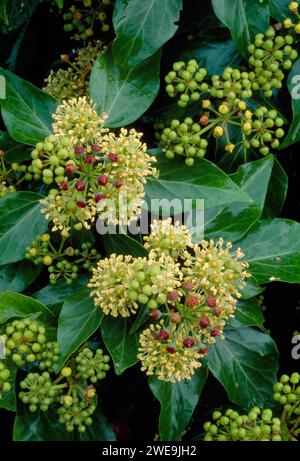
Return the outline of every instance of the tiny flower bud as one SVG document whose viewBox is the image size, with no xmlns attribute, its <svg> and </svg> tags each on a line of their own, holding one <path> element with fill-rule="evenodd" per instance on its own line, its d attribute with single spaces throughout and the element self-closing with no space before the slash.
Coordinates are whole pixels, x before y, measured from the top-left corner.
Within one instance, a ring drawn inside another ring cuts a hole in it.
<svg viewBox="0 0 300 461">
<path fill-rule="evenodd" d="M 210 322 L 208 318 L 206 317 L 204 317 L 199 320 L 199 324 L 201 328 L 207 328 L 210 324 Z"/>
<path fill-rule="evenodd" d="M 172 323 L 179 324 L 181 321 L 181 317 L 179 313 L 177 312 L 171 312 L 169 316 L 170 322 Z"/>
<path fill-rule="evenodd" d="M 121 179 L 117 179 L 115 183 L 115 187 L 118 189 L 121 188 L 122 184 L 122 180 Z"/>
<path fill-rule="evenodd" d="M 75 149 L 75 153 L 79 155 L 83 154 L 84 152 L 84 148 L 81 146 L 76 146 Z"/>
<path fill-rule="evenodd" d="M 149 315 L 152 320 L 158 320 L 161 316 L 161 312 L 157 309 L 153 309 L 155 310 L 151 310 Z"/>
<path fill-rule="evenodd" d="M 99 145 L 92 145 L 91 148 L 92 151 L 95 152 L 99 152 L 101 149 Z"/>
<path fill-rule="evenodd" d="M 234 151 L 235 147 L 235 145 L 233 144 L 229 144 L 225 146 L 225 151 L 231 153 Z"/>
<path fill-rule="evenodd" d="M 71 376 L 72 372 L 72 369 L 69 367 L 64 367 L 63 369 L 62 367 L 61 374 L 63 377 L 67 377 Z"/>
<path fill-rule="evenodd" d="M 168 293 L 167 297 L 168 301 L 173 302 L 177 300 L 178 298 L 178 292 L 174 290 L 174 291 Z"/>
<path fill-rule="evenodd" d="M 111 152 L 108 156 L 111 162 L 113 163 L 117 161 L 117 155 L 115 153 Z"/>
<path fill-rule="evenodd" d="M 296 2 L 291 2 L 288 6 L 289 10 L 294 13 L 296 13 L 298 9 L 298 2 L 294 1 Z"/>
<path fill-rule="evenodd" d="M 193 338 L 189 337 L 188 336 L 185 340 L 184 338 L 183 345 L 184 347 L 188 347 L 189 348 L 194 346 L 195 342 Z"/>
<path fill-rule="evenodd" d="M 164 329 L 163 329 L 161 330 L 160 330 L 159 334 L 160 338 L 164 340 L 168 340 L 170 336 L 168 332 Z"/>
<path fill-rule="evenodd" d="M 208 349 L 206 348 L 208 347 L 203 347 L 199 349 L 199 353 L 202 354 L 206 354 Z"/>
<path fill-rule="evenodd" d="M 0 151 L 0 158 L 4 158 L 5 156 L 5 152 L 1 150 Z"/>
<path fill-rule="evenodd" d="M 214 337 L 219 335 L 220 334 L 220 330 L 217 328 L 212 328 L 211 332 L 210 330 L 210 335 Z"/>
<path fill-rule="evenodd" d="M 80 208 L 85 208 L 86 206 L 86 202 L 84 201 L 79 200 L 78 202 L 77 200 L 77 207 Z"/>
<path fill-rule="evenodd" d="M 69 189 L 69 186 L 67 181 L 63 181 L 60 185 L 61 186 L 59 186 L 61 190 L 65 190 L 65 191 Z"/>
<path fill-rule="evenodd" d="M 84 191 L 85 189 L 85 183 L 82 181 L 78 181 L 75 186 L 78 191 Z"/>
<path fill-rule="evenodd" d="M 208 125 L 209 121 L 209 117 L 205 115 L 202 115 L 199 120 L 200 125 L 204 126 Z"/>
<path fill-rule="evenodd" d="M 76 166 L 72 163 L 68 164 L 67 164 L 65 168 L 65 170 L 66 174 L 70 175 L 74 174 L 76 170 Z"/>
<path fill-rule="evenodd" d="M 105 200 L 106 196 L 103 194 L 98 194 L 95 196 L 95 200 L 97 203 L 101 201 Z"/>
<path fill-rule="evenodd" d="M 216 307 L 216 298 L 212 296 L 209 296 L 206 301 L 207 305 L 210 307 Z"/>
<path fill-rule="evenodd" d="M 197 296 L 195 295 L 189 295 L 186 300 L 186 302 L 187 306 L 194 308 L 193 307 L 197 306 L 199 301 Z"/>
<path fill-rule="evenodd" d="M 171 346 L 167 346 L 166 349 L 167 352 L 171 354 L 175 353 L 175 348 Z"/>
<path fill-rule="evenodd" d="M 202 107 L 205 109 L 209 108 L 209 107 L 211 104 L 210 100 L 203 100 L 202 103 Z"/>
<path fill-rule="evenodd" d="M 84 160 L 86 162 L 84 163 L 91 164 L 95 163 L 96 159 L 94 155 L 90 154 L 91 155 L 87 155 Z"/>
<path fill-rule="evenodd" d="M 190 282 L 184 282 L 181 286 L 183 290 L 190 291 L 193 289 L 193 284 Z"/>
<path fill-rule="evenodd" d="M 69 56 L 66 54 L 61 54 L 60 57 L 61 61 L 64 62 L 68 62 L 69 60 Z"/>
<path fill-rule="evenodd" d="M 219 137 L 223 136 L 224 132 L 224 129 L 220 126 L 216 126 L 213 131 L 213 132 L 214 137 Z"/>
<path fill-rule="evenodd" d="M 221 314 L 222 310 L 220 307 L 215 307 L 214 310 L 215 315 L 218 316 Z"/>
<path fill-rule="evenodd" d="M 107 184 L 108 180 L 108 177 L 105 175 L 101 175 L 97 180 L 98 184 L 103 186 Z"/>
</svg>

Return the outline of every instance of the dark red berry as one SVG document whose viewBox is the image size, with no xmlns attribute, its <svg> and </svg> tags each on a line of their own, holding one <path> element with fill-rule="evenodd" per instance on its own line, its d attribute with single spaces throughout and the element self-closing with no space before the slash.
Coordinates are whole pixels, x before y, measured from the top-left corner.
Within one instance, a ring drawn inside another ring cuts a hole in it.
<svg viewBox="0 0 300 461">
<path fill-rule="evenodd" d="M 206 301 L 207 305 L 210 307 L 216 307 L 216 298 L 212 296 L 209 296 Z"/>
<path fill-rule="evenodd" d="M 117 179 L 115 183 L 115 187 L 118 189 L 121 188 L 122 184 L 122 180 L 121 179 Z"/>
<path fill-rule="evenodd" d="M 210 322 L 208 318 L 206 317 L 204 317 L 199 320 L 199 324 L 201 328 L 207 328 L 210 324 Z"/>
<path fill-rule="evenodd" d="M 76 146 L 75 149 L 75 153 L 79 155 L 83 154 L 84 152 L 84 148 L 81 146 Z"/>
<path fill-rule="evenodd" d="M 111 162 L 113 162 L 113 163 L 117 161 L 117 155 L 115 153 L 111 152 L 108 156 Z"/>
<path fill-rule="evenodd" d="M 70 175 L 74 174 L 76 170 L 76 166 L 74 164 L 70 163 L 71 164 L 66 165 L 65 170 L 66 174 Z"/>
<path fill-rule="evenodd" d="M 218 316 L 221 314 L 222 310 L 220 307 L 215 307 L 214 310 L 215 315 Z"/>
<path fill-rule="evenodd" d="M 201 116 L 199 121 L 200 125 L 204 126 L 208 125 L 209 121 L 209 118 L 205 115 L 203 115 Z"/>
<path fill-rule="evenodd" d="M 184 282 L 182 285 L 182 289 L 187 291 L 191 291 L 193 288 L 193 284 L 190 282 Z"/>
<path fill-rule="evenodd" d="M 84 160 L 86 162 L 84 163 L 91 164 L 95 163 L 96 159 L 94 155 L 90 154 L 86 156 Z"/>
<path fill-rule="evenodd" d="M 103 194 L 97 194 L 95 197 L 95 201 L 98 202 L 99 202 L 103 200 L 105 200 L 106 196 Z"/>
<path fill-rule="evenodd" d="M 91 148 L 91 150 L 94 152 L 99 152 L 101 148 L 99 147 L 101 146 L 94 144 L 96 145 L 92 145 Z"/>
<path fill-rule="evenodd" d="M 64 181 L 60 184 L 60 189 L 62 190 L 66 190 L 64 191 L 68 190 L 69 187 L 68 182 Z"/>
<path fill-rule="evenodd" d="M 189 337 L 188 337 L 184 339 L 183 344 L 184 347 L 188 347 L 189 348 L 194 346 L 195 342 L 193 338 Z"/>
<path fill-rule="evenodd" d="M 181 321 L 181 317 L 179 313 L 177 312 L 171 312 L 169 316 L 170 322 L 172 323 L 179 324 Z"/>
<path fill-rule="evenodd" d="M 186 302 L 187 306 L 192 307 L 192 308 L 198 305 L 198 297 L 195 295 L 189 295 L 186 300 Z"/>
<path fill-rule="evenodd" d="M 174 291 L 168 293 L 167 297 L 168 301 L 173 302 L 177 300 L 178 298 L 178 292 L 174 290 Z"/>
<path fill-rule="evenodd" d="M 158 340 L 160 336 L 158 332 L 154 332 L 153 331 L 152 336 L 155 340 Z"/>
<path fill-rule="evenodd" d="M 152 309 L 149 315 L 152 320 L 157 320 L 161 317 L 161 313 L 158 309 L 154 309 L 153 311 Z"/>
<path fill-rule="evenodd" d="M 97 180 L 98 184 L 103 186 L 107 184 L 108 180 L 108 177 L 105 175 L 101 175 Z"/>
<path fill-rule="evenodd" d="M 217 328 L 212 328 L 210 332 L 210 335 L 214 337 L 219 335 L 220 334 L 220 330 Z"/>
<path fill-rule="evenodd" d="M 82 181 L 78 181 L 75 186 L 78 191 L 84 191 L 85 189 L 85 183 Z"/>
<path fill-rule="evenodd" d="M 208 349 L 206 348 L 208 347 L 204 347 L 200 349 L 199 352 L 201 354 L 206 354 Z"/>
<path fill-rule="evenodd" d="M 84 201 L 81 200 L 77 201 L 77 207 L 80 208 L 85 208 L 86 206 L 86 202 Z"/>
<path fill-rule="evenodd" d="M 159 333 L 160 338 L 164 340 L 168 340 L 170 336 L 168 332 L 164 329 L 161 329 Z"/>
<path fill-rule="evenodd" d="M 171 354 L 175 353 L 175 348 L 171 346 L 167 346 L 166 349 L 167 352 Z"/>
</svg>

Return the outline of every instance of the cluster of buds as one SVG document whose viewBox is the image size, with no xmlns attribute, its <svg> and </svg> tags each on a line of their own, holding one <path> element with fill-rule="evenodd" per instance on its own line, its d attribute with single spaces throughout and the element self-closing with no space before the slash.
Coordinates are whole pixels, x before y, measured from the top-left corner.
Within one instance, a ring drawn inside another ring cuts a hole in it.
<svg viewBox="0 0 300 461">
<path fill-rule="evenodd" d="M 102 43 L 98 41 L 88 43 L 85 47 L 80 48 L 72 57 L 65 54 L 61 55 L 61 60 L 64 65 L 64 68 L 60 68 L 56 71 L 52 70 L 49 75 L 45 80 L 45 84 L 44 91 L 53 96 L 60 101 L 75 97 L 82 97 L 88 95 L 88 89 L 91 71 L 94 63 L 99 54 L 104 50 Z"/>
<path fill-rule="evenodd" d="M 90 38 L 95 35 L 98 31 L 102 34 L 110 30 L 109 19 L 108 21 L 109 8 L 111 4 L 111 0 L 81 0 L 65 1 L 63 7 L 57 10 L 56 2 L 50 0 L 51 3 L 50 12 L 58 13 L 62 18 L 64 22 L 64 31 L 70 33 L 73 40 L 78 41 L 83 41 Z"/>
<path fill-rule="evenodd" d="M 48 268 L 50 283 L 56 283 L 59 278 L 64 278 L 67 284 L 71 284 L 78 276 L 80 269 L 91 270 L 95 262 L 100 259 L 100 255 L 95 248 L 92 248 L 92 244 L 90 242 L 82 243 L 79 248 L 74 248 L 67 238 L 62 238 L 58 244 L 51 241 L 51 235 L 47 233 L 39 236 L 36 240 L 32 242 L 31 246 L 26 249 L 25 257 L 33 261 L 37 265 L 42 265 L 42 264 Z"/>
<path fill-rule="evenodd" d="M 59 230 L 64 237 L 68 236 L 71 227 L 77 230 L 84 228 L 89 229 L 98 216 L 109 224 L 128 224 L 137 217 L 141 210 L 141 204 L 145 194 L 144 187 L 146 176 L 156 174 L 156 170 L 151 166 L 155 159 L 147 154 L 147 146 L 141 142 L 141 133 L 131 130 L 121 129 L 119 135 L 110 132 L 102 126 L 107 116 L 98 117 L 93 104 L 84 97 L 63 102 L 58 108 L 54 116 L 53 131 L 50 142 L 46 141 L 47 149 L 45 154 L 45 142 L 42 149 L 37 145 L 32 154 L 33 158 L 32 166 L 42 172 L 44 180 L 47 184 L 52 184 L 54 180 L 58 186 L 51 189 L 47 199 L 40 201 L 44 205 L 42 211 L 53 226 L 52 231 Z M 69 144 L 61 149 L 61 143 Z M 56 143 L 52 142 L 55 137 Z"/>
<path fill-rule="evenodd" d="M 297 51 L 292 47 L 294 40 L 293 36 L 289 34 L 284 35 L 277 33 L 275 28 L 270 26 L 265 34 L 260 33 L 256 35 L 254 43 L 249 45 L 248 50 L 250 54 L 249 61 L 250 66 L 254 67 L 254 72 L 249 73 L 253 90 L 263 90 L 265 96 L 270 97 L 273 95 L 273 88 L 278 89 L 282 88 L 282 82 L 285 76 L 284 71 L 291 69 L 293 62 L 297 59 L 298 55 Z"/>
<path fill-rule="evenodd" d="M 266 155 L 270 152 L 270 148 L 277 149 L 280 145 L 280 140 L 284 135 L 284 131 L 282 128 L 284 121 L 279 115 L 276 110 L 269 110 L 265 107 L 261 106 L 254 113 L 249 109 L 244 101 L 237 99 L 230 102 L 214 98 L 202 100 L 202 113 L 196 118 L 186 118 L 182 124 L 179 120 L 172 120 L 170 127 L 165 127 L 161 124 L 155 124 L 155 129 L 162 129 L 162 132 L 156 131 L 156 137 L 160 146 L 168 158 L 172 158 L 176 155 L 181 155 L 185 157 L 185 163 L 190 166 L 194 164 L 194 158 L 204 156 L 210 139 L 224 139 L 225 151 L 231 153 L 242 144 L 244 149 L 254 148 L 259 150 L 262 155 Z M 233 143 L 230 138 L 231 127 L 240 128 L 240 141 Z"/>
<path fill-rule="evenodd" d="M 4 151 L 0 150 L 0 198 L 12 192 L 15 192 L 16 190 L 15 186 L 13 184 L 13 180 L 12 175 L 16 170 L 16 165 L 18 168 L 18 164 L 14 164 L 13 166 L 8 167 L 8 166 L 5 161 L 6 154 Z"/>
<path fill-rule="evenodd" d="M 223 330 L 227 320 L 234 316 L 235 307 L 244 278 L 250 276 L 245 271 L 247 264 L 238 260 L 244 256 L 240 250 L 232 252 L 230 243 L 224 244 L 221 238 L 217 243 L 204 241 L 199 245 L 193 245 L 187 228 L 177 223 L 173 225 L 171 219 L 163 221 L 155 221 L 152 226 L 152 232 L 145 240 L 145 248 L 150 251 L 147 257 L 141 258 L 113 254 L 108 258 L 101 260 L 93 271 L 93 276 L 89 284 L 94 302 L 106 315 L 127 317 L 141 309 L 148 309 L 150 326 L 141 333 L 138 359 L 142 361 L 142 369 L 149 375 L 155 375 L 161 380 L 173 382 L 191 378 L 194 370 L 200 366 L 199 360 L 205 355 L 208 346 L 215 343 L 217 337 L 224 338 Z"/>
<path fill-rule="evenodd" d="M 300 21 L 299 6 L 299 2 L 295 1 L 294 1 L 289 4 L 289 9 L 294 16 L 296 20 L 296 24 L 291 18 L 286 18 L 283 22 L 283 27 L 288 30 L 289 34 L 295 34 L 297 38 L 300 33 Z"/>
<path fill-rule="evenodd" d="M 204 427 L 205 434 L 204 441 L 297 441 L 300 433 L 300 425 L 299 421 L 300 411 L 300 374 L 296 372 L 290 376 L 286 375 L 282 375 L 279 381 L 273 386 L 274 392 L 274 399 L 282 405 L 280 417 L 275 417 L 270 409 L 266 409 L 262 410 L 256 407 L 250 410 L 248 414 L 240 414 L 236 411 L 232 409 L 227 409 L 224 414 L 218 410 L 214 411 L 212 415 L 212 421 L 205 422 Z"/>
<path fill-rule="evenodd" d="M 49 407 L 53 405 L 58 413 L 59 422 L 66 425 L 66 429 L 70 432 L 77 428 L 81 434 L 86 430 L 86 426 L 90 426 L 93 422 L 91 416 L 97 408 L 97 392 L 92 383 L 94 383 L 105 378 L 106 374 L 110 367 L 108 363 L 111 358 L 104 354 L 102 349 L 91 350 L 88 346 L 84 346 L 80 351 L 69 359 L 58 375 L 53 372 L 53 365 L 57 360 L 57 351 L 50 347 L 50 343 L 48 343 L 48 348 L 44 353 L 40 353 L 42 360 L 39 364 L 39 368 L 47 371 L 37 372 L 30 372 L 23 381 L 20 382 L 20 391 L 18 396 L 23 403 L 29 406 L 29 411 L 34 412 L 40 410 L 44 412 L 48 411 Z"/>
<path fill-rule="evenodd" d="M 5 363 L 1 361 L 0 364 L 0 401 L 4 396 L 4 395 L 10 391 L 11 389 L 11 385 L 9 381 L 10 376 L 10 372 L 8 368 L 5 364 Z"/>
</svg>

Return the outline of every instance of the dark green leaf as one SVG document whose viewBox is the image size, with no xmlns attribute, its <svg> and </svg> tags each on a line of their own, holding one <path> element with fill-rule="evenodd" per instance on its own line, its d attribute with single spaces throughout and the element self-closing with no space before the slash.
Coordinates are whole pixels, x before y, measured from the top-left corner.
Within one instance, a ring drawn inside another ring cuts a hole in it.
<svg viewBox="0 0 300 461">
<path fill-rule="evenodd" d="M 288 17 L 294 17 L 289 9 L 288 6 L 290 2 L 289 0 L 269 0 L 269 3 L 270 13 L 272 17 L 281 22 Z"/>
<path fill-rule="evenodd" d="M 96 411 L 92 416 L 93 420 L 93 425 L 87 428 L 86 432 L 80 435 L 80 440 L 85 441 L 116 441 L 116 437 L 114 432 L 107 419 L 102 415 L 99 406 Z"/>
<path fill-rule="evenodd" d="M 42 91 L 30 83 L 18 77 L 11 72 L 0 69 L 0 75 L 5 76 L 6 86 L 6 98 L 0 100 L 2 116 L 6 127 L 10 135 L 15 141 L 33 146 L 50 134 L 52 119 L 52 115 L 55 111 L 58 103 L 53 97 Z"/>
<path fill-rule="evenodd" d="M 137 333 L 129 335 L 130 326 L 129 319 L 117 318 L 113 318 L 109 316 L 104 316 L 100 327 L 103 341 L 111 356 L 114 364 L 116 374 L 120 375 L 128 368 L 138 362 L 137 356 L 139 341 L 139 336 Z"/>
<path fill-rule="evenodd" d="M 0 199 L 0 265 L 16 262 L 24 258 L 26 247 L 30 245 L 35 238 L 46 230 L 48 223 L 44 217 L 40 210 L 42 206 L 39 201 L 45 197 L 31 192 L 14 192 L 5 196 Z"/>
<path fill-rule="evenodd" d="M 282 149 L 287 147 L 299 141 L 300 139 L 300 76 L 300 56 L 293 66 L 289 74 L 287 84 L 289 91 L 291 95 L 293 112 L 293 120 L 288 133 L 281 146 Z"/>
<path fill-rule="evenodd" d="M 52 322 L 53 318 L 52 312 L 45 306 L 39 302 L 30 297 L 17 293 L 7 291 L 0 293 L 0 324 L 5 322 L 10 319 L 20 317 L 38 316 L 39 320 L 44 321 L 47 323 Z"/>
<path fill-rule="evenodd" d="M 129 2 L 126 0 L 116 0 L 114 8 L 113 19 L 113 24 L 117 37 L 113 44 L 113 54 L 117 65 L 123 68 L 130 68 L 138 65 L 158 51 L 166 41 L 168 41 L 175 33 L 178 27 L 175 22 L 179 20 L 179 14 L 182 7 L 182 0 L 152 0 L 148 1 L 140 0 L 132 0 Z"/>
<path fill-rule="evenodd" d="M 5 162 L 9 164 L 15 162 L 19 162 L 23 160 L 27 160 L 31 158 L 30 150 L 22 144 L 15 142 L 10 136 L 7 132 L 0 132 L 0 150 L 4 151 L 6 155 L 5 158 Z"/>
<path fill-rule="evenodd" d="M 273 396 L 273 385 L 276 380 L 276 375 L 278 368 L 278 354 L 276 346 L 274 342 L 270 336 L 251 327 L 237 328 L 228 327 L 224 330 L 225 340 L 217 339 L 216 344 L 209 348 L 207 355 L 208 367 L 213 374 L 222 384 L 226 390 L 231 401 L 240 407 L 249 410 L 252 406 L 257 406 L 263 408 L 274 405 Z"/>
<path fill-rule="evenodd" d="M 236 243 L 236 246 L 240 246 L 245 254 L 245 259 L 250 265 L 249 272 L 254 276 L 259 283 L 266 283 L 275 280 L 283 281 L 291 283 L 300 283 L 300 223 L 289 220 L 277 219 L 260 220 L 243 239 Z"/>
<path fill-rule="evenodd" d="M 0 292 L 5 291 L 10 291 L 21 292 L 28 286 L 37 278 L 41 271 L 41 267 L 34 265 L 30 262 L 26 260 L 16 263 L 0 266 Z"/>
<path fill-rule="evenodd" d="M 247 47 L 253 40 L 256 34 L 260 32 L 264 33 L 268 27 L 270 14 L 267 1 L 253 0 L 212 0 L 212 4 L 216 15 L 230 30 L 232 38 L 243 57 L 247 55 Z"/>
<path fill-rule="evenodd" d="M 159 90 L 160 51 L 136 67 L 132 67 L 125 70 L 116 65 L 110 46 L 106 51 L 96 61 L 92 71 L 90 82 L 90 93 L 91 97 L 96 104 L 99 113 L 106 112 L 109 116 L 106 126 L 112 128 L 128 125 L 136 120 L 149 108 L 156 96 Z"/>
<path fill-rule="evenodd" d="M 38 411 L 34 413 L 30 412 L 27 406 L 21 405 L 16 416 L 13 431 L 13 441 L 71 441 L 75 434 L 67 432 L 64 425 L 59 423 L 57 413 L 54 409 L 50 409 L 46 413 Z"/>
<path fill-rule="evenodd" d="M 263 330 L 263 324 L 265 320 L 262 311 L 258 302 L 257 298 L 253 298 L 246 300 L 238 300 L 237 307 L 235 313 L 235 318 L 231 319 L 229 323 L 233 327 L 238 326 L 240 323 L 247 326 L 255 326 Z"/>
<path fill-rule="evenodd" d="M 254 277 L 252 276 L 253 277 L 247 279 L 246 281 L 246 285 L 241 288 L 243 289 L 239 289 L 242 299 L 246 300 L 256 296 L 264 291 L 264 290 L 265 289 L 258 285 L 258 284 Z"/>
<path fill-rule="evenodd" d="M 33 13 L 38 3 L 38 0 L 26 0 L 26 2 L 23 0 L 0 0 L 0 25 L 0 29 L 2 33 L 7 33 L 12 30 L 18 27 L 23 23 L 29 19 Z"/>
<path fill-rule="evenodd" d="M 276 217 L 280 212 L 285 201 L 288 187 L 288 178 L 284 170 L 278 161 L 274 158 L 274 164 L 265 201 L 263 213 L 264 218 Z"/>
<path fill-rule="evenodd" d="M 207 368 L 203 366 L 196 370 L 193 378 L 189 381 L 181 381 L 174 384 L 161 381 L 153 377 L 149 378 L 149 386 L 156 398 L 160 401 L 161 407 L 159 422 L 159 428 L 160 440 L 165 441 L 173 441 L 180 440 L 185 429 L 191 418 L 198 401 L 207 378 Z"/>
<path fill-rule="evenodd" d="M 93 299 L 90 295 L 90 290 L 86 288 L 80 290 L 70 297 L 67 298 L 64 303 L 59 317 L 57 334 L 57 338 L 60 348 L 60 356 L 55 368 L 57 372 L 60 369 L 73 352 L 79 348 L 98 328 L 101 322 L 103 315 L 98 307 L 95 306 Z"/>
<path fill-rule="evenodd" d="M 127 255 L 131 254 L 135 257 L 142 257 L 147 255 L 147 251 L 138 241 L 127 235 L 111 235 L 107 234 L 102 237 L 103 244 L 109 255 L 113 253 Z"/>
<path fill-rule="evenodd" d="M 150 312 L 149 308 L 145 307 L 144 308 L 140 308 L 131 328 L 129 332 L 130 335 L 134 333 L 140 329 L 148 320 L 149 322 L 149 316 Z"/>
</svg>

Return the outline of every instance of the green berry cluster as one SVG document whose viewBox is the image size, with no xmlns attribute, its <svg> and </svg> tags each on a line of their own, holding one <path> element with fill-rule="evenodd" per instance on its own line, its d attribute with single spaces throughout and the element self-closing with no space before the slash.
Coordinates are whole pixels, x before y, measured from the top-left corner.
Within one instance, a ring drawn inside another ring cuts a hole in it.
<svg viewBox="0 0 300 461">
<path fill-rule="evenodd" d="M 31 363 L 37 361 L 37 353 L 41 352 L 46 341 L 46 329 L 40 322 L 26 318 L 22 320 L 16 320 L 6 326 L 3 337 L 5 342 L 5 347 L 4 352 L 6 356 L 11 356 L 12 361 L 18 366 L 22 366 L 26 363 Z"/>
<path fill-rule="evenodd" d="M 250 410 L 248 414 L 240 414 L 236 411 L 232 409 L 227 409 L 223 415 L 221 411 L 214 411 L 212 415 L 213 422 L 207 421 L 204 425 L 205 434 L 204 439 L 206 441 L 282 441 L 282 429 L 281 420 L 278 418 L 273 416 L 272 410 L 269 409 L 261 410 L 255 407 Z"/>
<path fill-rule="evenodd" d="M 75 151 L 70 138 L 66 136 L 56 136 L 51 134 L 42 142 L 38 142 L 31 154 L 32 162 L 28 168 L 28 172 L 25 176 L 25 180 L 38 180 L 42 179 L 44 183 L 48 185 L 54 182 L 61 184 L 65 178 L 65 167 L 69 164 L 76 158 Z"/>
<path fill-rule="evenodd" d="M 209 88 L 207 83 L 203 82 L 207 74 L 207 70 L 204 68 L 200 68 L 196 60 L 192 59 L 186 63 L 182 61 L 173 63 L 173 70 L 169 72 L 165 78 L 166 84 L 167 82 L 166 90 L 170 97 L 174 97 L 179 95 L 178 105 L 181 107 L 185 107 L 190 101 L 198 101 L 202 92 L 206 92 Z"/>
<path fill-rule="evenodd" d="M 59 278 L 64 278 L 67 284 L 71 284 L 78 276 L 79 271 L 82 267 L 85 270 L 91 270 L 94 262 L 101 258 L 96 249 L 92 248 L 92 244 L 90 242 L 82 243 L 80 248 L 73 248 L 66 238 L 62 238 L 58 246 L 57 250 L 51 240 L 51 235 L 47 233 L 41 235 L 32 243 L 31 247 L 27 247 L 25 257 L 31 260 L 37 265 L 43 264 L 48 267 L 50 283 L 55 284 Z"/>
<path fill-rule="evenodd" d="M 39 362 L 39 366 L 38 364 L 40 370 L 47 370 L 52 371 L 54 365 L 57 361 L 59 357 L 59 346 L 57 342 L 48 342 L 46 343 L 45 343 L 41 351 L 37 353 L 36 357 L 38 362 Z"/>
<path fill-rule="evenodd" d="M 111 368 L 108 364 L 110 358 L 108 355 L 104 355 L 102 349 L 97 349 L 95 353 L 88 348 L 84 348 L 78 355 L 76 358 L 77 368 L 79 375 L 84 379 L 89 379 L 93 384 L 100 380 L 105 378 L 107 371 Z"/>
<path fill-rule="evenodd" d="M 300 374 L 296 372 L 289 375 L 282 375 L 277 383 L 273 385 L 274 395 L 274 400 L 282 405 L 281 413 L 278 418 L 274 416 L 271 409 L 267 409 L 261 410 L 255 406 L 248 414 L 240 414 L 236 411 L 232 409 L 227 409 L 224 414 L 218 410 L 214 411 L 212 415 L 212 421 L 205 422 L 204 427 L 205 434 L 204 441 L 297 441 L 300 433 Z"/>
<path fill-rule="evenodd" d="M 246 122 L 251 125 L 251 132 L 249 128 L 249 142 L 252 147 L 258 149 L 262 155 L 267 155 L 270 151 L 270 147 L 273 149 L 277 149 L 280 145 L 280 140 L 284 135 L 284 131 L 282 127 L 284 125 L 284 121 L 275 109 L 269 110 L 263 106 L 257 109 L 254 113 L 253 120 Z M 248 134 L 247 130 L 245 134 Z"/>
<path fill-rule="evenodd" d="M 210 96 L 214 98 L 220 99 L 230 104 L 237 104 L 242 98 L 242 100 L 250 98 L 252 95 L 251 83 L 249 73 L 245 71 L 243 73 L 238 69 L 234 69 L 230 67 L 227 67 L 221 76 L 217 75 L 213 75 L 211 79 L 211 85 L 209 89 Z"/>
<path fill-rule="evenodd" d="M 43 372 L 42 374 L 36 373 L 29 373 L 24 380 L 20 382 L 20 387 L 22 390 L 18 395 L 20 399 L 24 404 L 29 405 L 29 409 L 32 413 L 39 409 L 44 412 L 48 410 L 50 405 L 54 403 L 61 392 L 61 385 L 53 383 L 49 372 Z"/>
<path fill-rule="evenodd" d="M 156 138 L 161 145 L 163 145 L 163 150 L 165 153 L 167 158 L 172 159 L 176 155 L 180 155 L 185 157 L 186 164 L 191 166 L 194 162 L 194 158 L 201 158 L 205 156 L 207 145 L 208 147 L 208 141 L 202 137 L 199 133 L 201 130 L 199 123 L 195 123 L 192 118 L 188 117 L 182 122 L 176 119 L 172 120 L 170 126 L 166 127 L 161 123 L 155 124 L 154 127 L 157 130 L 162 130 L 162 132 L 156 130 Z"/>
<path fill-rule="evenodd" d="M 10 391 L 11 389 L 11 385 L 9 381 L 10 376 L 10 372 L 4 362 L 0 361 L 0 401 L 3 397 L 3 394 Z"/>
<path fill-rule="evenodd" d="M 91 426 L 93 422 L 91 415 L 95 412 L 96 408 L 96 399 L 92 397 L 88 398 L 87 395 L 89 392 L 91 395 L 95 394 L 94 388 L 89 388 L 83 397 L 77 394 L 73 397 L 67 395 L 62 397 L 61 401 L 63 404 L 58 410 L 59 420 L 60 424 L 65 424 L 67 432 L 73 432 L 76 427 L 79 433 L 84 433 L 86 430 L 86 426 Z"/>
<path fill-rule="evenodd" d="M 299 3 L 294 1 L 289 4 L 289 10 L 294 14 L 295 18 L 297 21 L 295 24 L 292 19 L 288 18 L 286 18 L 283 22 L 283 27 L 288 30 L 290 34 L 294 34 L 297 37 L 300 33 L 300 20 L 299 7 Z"/>
<path fill-rule="evenodd" d="M 64 26 L 64 30 L 72 34 L 71 38 L 77 41 L 85 40 L 93 36 L 99 31 L 103 33 L 110 31 L 110 26 L 108 22 L 108 8 L 111 4 L 111 0 L 73 0 L 73 2 L 65 2 L 64 7 L 58 11 L 65 23 Z M 51 7 L 50 11 L 56 11 L 54 2 L 51 2 L 53 6 Z"/>
<path fill-rule="evenodd" d="M 293 62 L 297 59 L 298 55 L 297 51 L 292 46 L 294 42 L 293 36 L 289 34 L 281 35 L 277 33 L 274 27 L 270 26 L 265 34 L 260 33 L 256 35 L 254 43 L 249 45 L 248 50 L 250 54 L 249 61 L 250 66 L 254 67 L 254 72 L 250 74 L 251 81 L 253 90 L 263 90 L 266 97 L 271 97 L 273 93 L 273 88 L 278 89 L 282 88 L 282 82 L 285 76 L 284 71 L 291 69 Z"/>
</svg>

